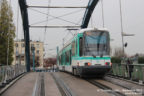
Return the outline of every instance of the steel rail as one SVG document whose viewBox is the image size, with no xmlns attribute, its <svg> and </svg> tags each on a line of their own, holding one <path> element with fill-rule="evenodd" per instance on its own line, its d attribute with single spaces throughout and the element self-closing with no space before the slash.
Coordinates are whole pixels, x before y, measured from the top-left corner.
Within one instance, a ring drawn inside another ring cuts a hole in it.
<svg viewBox="0 0 144 96">
<path fill-rule="evenodd" d="M 57 77 L 52 73 L 51 74 L 51 75 L 55 81 L 58 87 L 59 91 L 60 91 L 62 96 L 76 96 L 71 90 L 61 79 Z"/>
<path fill-rule="evenodd" d="M 111 75 L 105 75 L 107 76 L 103 79 L 111 83 L 119 86 L 129 90 L 133 90 L 131 87 L 125 86 L 118 83 L 112 82 L 111 81 L 107 79 L 107 77 L 116 79 L 120 80 L 131 83 L 141 86 L 144 86 L 144 84 L 141 85 L 133 81 L 127 80 L 119 77 L 115 77 Z M 135 90 L 135 91 L 132 92 L 140 93 L 140 92 Z M 142 92 L 142 95 L 144 95 L 144 92 Z"/>
<path fill-rule="evenodd" d="M 116 91 L 112 91 L 114 90 L 110 87 L 98 82 L 94 80 L 87 80 L 88 82 L 102 89 L 107 91 L 109 93 L 114 95 L 115 96 L 127 96 L 124 94 Z"/>
<path fill-rule="evenodd" d="M 27 8 L 87 8 L 87 6 L 27 6 Z"/>
<path fill-rule="evenodd" d="M 139 84 L 139 82 L 134 81 L 122 78 L 123 77 L 118 77 L 117 75 L 117 77 L 110 74 L 107 74 L 106 77 L 107 77 L 113 78 L 125 81 L 131 83 L 136 84 L 140 86 L 144 86 L 144 84 Z"/>
<path fill-rule="evenodd" d="M 39 73 L 38 77 L 37 77 L 33 91 L 33 92 L 32 96 L 45 96 L 45 92 L 44 79 L 44 73 Z"/>
<path fill-rule="evenodd" d="M 44 73 L 41 73 L 41 85 L 40 90 L 41 88 L 40 96 L 45 96 L 45 90 L 44 77 Z"/>
</svg>

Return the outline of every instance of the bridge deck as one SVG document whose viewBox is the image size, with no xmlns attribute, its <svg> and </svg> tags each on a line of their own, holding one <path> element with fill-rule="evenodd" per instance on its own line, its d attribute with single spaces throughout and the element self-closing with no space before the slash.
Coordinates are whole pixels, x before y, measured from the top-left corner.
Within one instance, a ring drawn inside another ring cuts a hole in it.
<svg viewBox="0 0 144 96">
<path fill-rule="evenodd" d="M 6 91 L 1 95 L 4 96 L 33 96 L 33 95 L 35 91 L 35 87 L 37 79 L 39 75 L 39 73 L 36 73 L 32 72 L 27 74 L 19 80 Z M 45 95 L 48 96 L 61 96 L 61 95 L 51 75 L 48 73 L 44 73 L 44 77 L 45 89 Z M 57 89 L 58 91 L 56 91 Z"/>
</svg>

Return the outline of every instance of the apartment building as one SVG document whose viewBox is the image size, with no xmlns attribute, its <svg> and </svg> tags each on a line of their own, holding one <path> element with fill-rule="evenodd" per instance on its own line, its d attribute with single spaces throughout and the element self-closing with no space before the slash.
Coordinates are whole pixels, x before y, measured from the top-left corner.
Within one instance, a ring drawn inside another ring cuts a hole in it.
<svg viewBox="0 0 144 96">
<path fill-rule="evenodd" d="M 24 40 L 19 40 L 21 41 L 15 41 L 14 44 L 14 53 L 13 58 L 14 56 L 13 65 L 18 64 L 26 65 L 24 64 L 26 64 L 25 61 L 26 61 L 25 54 L 25 45 Z M 39 64 L 41 68 L 42 66 L 43 68 L 43 55 L 44 47 L 43 42 L 37 41 L 30 41 L 30 58 L 32 59 L 33 54 L 32 56 L 31 48 L 32 46 L 35 47 L 35 60 L 36 60 L 35 64 Z"/>
</svg>

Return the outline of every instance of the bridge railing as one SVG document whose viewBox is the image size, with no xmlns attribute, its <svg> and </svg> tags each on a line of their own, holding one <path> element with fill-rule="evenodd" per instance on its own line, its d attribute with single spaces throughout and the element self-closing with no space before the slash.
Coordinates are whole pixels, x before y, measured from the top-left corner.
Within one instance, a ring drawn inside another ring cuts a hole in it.
<svg viewBox="0 0 144 96">
<path fill-rule="evenodd" d="M 111 74 L 116 76 L 125 78 L 135 80 L 133 81 L 137 81 L 144 82 L 144 64 L 121 64 L 116 63 L 112 64 L 112 67 Z"/>
<path fill-rule="evenodd" d="M 26 67 L 23 65 L 12 65 L 10 66 L 0 66 L 0 86 L 3 86 L 8 83 L 22 74 L 26 72 Z"/>
</svg>

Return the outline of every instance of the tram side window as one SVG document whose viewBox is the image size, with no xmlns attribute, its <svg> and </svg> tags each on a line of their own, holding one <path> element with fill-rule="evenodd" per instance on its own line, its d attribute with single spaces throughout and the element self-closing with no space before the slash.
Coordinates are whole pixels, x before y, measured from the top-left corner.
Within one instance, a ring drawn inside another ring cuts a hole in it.
<svg viewBox="0 0 144 96">
<path fill-rule="evenodd" d="M 70 55 L 68 50 L 66 53 L 66 62 L 69 63 L 69 55 Z"/>
<path fill-rule="evenodd" d="M 70 56 L 69 54 L 70 58 L 70 64 L 71 66 L 72 59 L 71 52 L 72 54 L 71 49 L 69 52 Z"/>
<path fill-rule="evenodd" d="M 59 56 L 59 63 L 61 66 L 61 56 Z"/>
<path fill-rule="evenodd" d="M 63 60 L 64 58 L 62 53 L 61 58 L 61 65 L 63 65 L 63 61 L 65 60 Z"/>
<path fill-rule="evenodd" d="M 75 48 L 75 54 L 77 54 L 77 41 L 74 43 L 76 43 Z"/>
<path fill-rule="evenodd" d="M 72 56 L 76 55 L 75 54 L 75 41 L 73 41 L 72 44 Z"/>
<path fill-rule="evenodd" d="M 65 53 L 63 53 L 62 56 L 63 60 L 62 61 L 62 65 L 65 65 Z"/>
<path fill-rule="evenodd" d="M 80 37 L 79 42 L 79 55 L 82 56 L 82 37 Z"/>
</svg>

